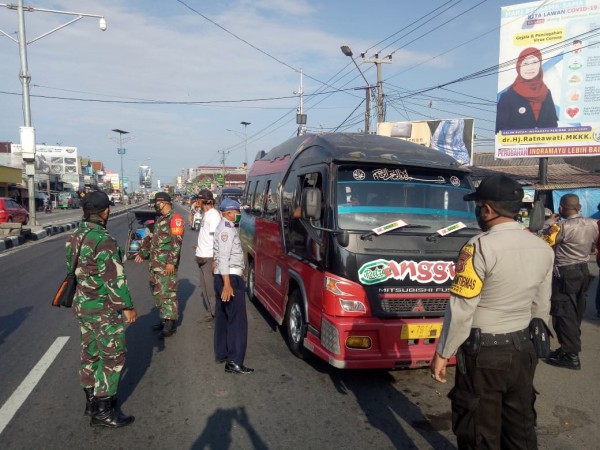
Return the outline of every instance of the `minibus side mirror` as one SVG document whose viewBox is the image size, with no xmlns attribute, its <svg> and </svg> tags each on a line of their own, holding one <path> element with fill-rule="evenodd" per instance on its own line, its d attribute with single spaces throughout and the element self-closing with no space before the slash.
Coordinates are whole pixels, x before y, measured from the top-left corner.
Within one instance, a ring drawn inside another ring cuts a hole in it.
<svg viewBox="0 0 600 450">
<path fill-rule="evenodd" d="M 316 188 L 305 188 L 302 192 L 301 203 L 302 215 L 303 219 L 314 220 L 320 220 L 321 216 L 321 193 L 320 189 Z"/>
<path fill-rule="evenodd" d="M 340 232 L 342 233 L 337 234 L 336 238 L 338 242 L 339 245 L 343 247 L 347 247 L 349 244 L 349 233 L 346 231 Z"/>
</svg>

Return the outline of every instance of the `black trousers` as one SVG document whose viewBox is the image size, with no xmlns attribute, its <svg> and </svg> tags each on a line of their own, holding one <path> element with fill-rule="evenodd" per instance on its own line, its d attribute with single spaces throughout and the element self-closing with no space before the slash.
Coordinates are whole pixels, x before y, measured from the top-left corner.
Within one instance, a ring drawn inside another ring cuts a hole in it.
<svg viewBox="0 0 600 450">
<path fill-rule="evenodd" d="M 589 271 L 587 264 L 576 264 L 576 265 L 559 268 L 559 277 L 553 277 L 552 287 L 551 310 L 553 327 L 557 335 L 557 338 L 563 351 L 577 354 L 581 352 L 581 335 L 580 328 L 583 316 L 586 309 L 587 292 L 590 280 Z"/>
<path fill-rule="evenodd" d="M 532 342 L 528 340 L 517 344 L 510 344 L 498 346 L 482 347 L 478 355 L 467 355 L 462 346 L 457 353 L 458 362 L 455 379 L 455 385 L 448 396 L 452 402 L 452 423 L 459 449 L 537 449 L 537 437 L 534 429 L 536 416 L 534 408 L 535 396 L 533 381 L 538 359 Z"/>
<path fill-rule="evenodd" d="M 214 284 L 216 295 L 215 327 L 214 332 L 214 345 L 215 359 L 218 360 L 226 359 L 242 365 L 244 361 L 247 345 L 247 340 L 248 326 L 246 308 L 246 296 L 244 279 L 240 276 L 234 275 L 230 275 L 230 281 L 235 295 L 227 302 L 221 301 L 221 295 L 223 288 L 223 280 L 221 275 L 214 275 Z"/>
</svg>

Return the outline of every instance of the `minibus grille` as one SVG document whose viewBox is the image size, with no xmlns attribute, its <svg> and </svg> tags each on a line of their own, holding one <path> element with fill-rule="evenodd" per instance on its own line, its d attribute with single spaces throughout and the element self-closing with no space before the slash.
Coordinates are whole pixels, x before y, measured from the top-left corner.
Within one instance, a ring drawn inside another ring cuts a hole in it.
<svg viewBox="0 0 600 450">
<path fill-rule="evenodd" d="M 449 294 L 436 294 L 434 298 L 422 296 L 404 296 L 401 294 L 379 294 L 378 298 L 381 312 L 386 316 L 405 317 L 443 316 L 448 303 Z"/>
</svg>

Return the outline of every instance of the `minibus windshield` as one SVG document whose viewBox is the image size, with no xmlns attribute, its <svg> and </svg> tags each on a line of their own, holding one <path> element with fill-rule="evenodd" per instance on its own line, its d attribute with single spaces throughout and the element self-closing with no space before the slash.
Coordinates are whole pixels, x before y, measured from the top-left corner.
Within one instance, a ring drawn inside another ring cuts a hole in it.
<svg viewBox="0 0 600 450">
<path fill-rule="evenodd" d="M 448 173 L 423 168 L 367 166 L 342 166 L 338 168 L 336 192 L 336 204 L 337 224 L 340 229 L 355 230 L 368 230 L 401 219 L 409 225 L 408 229 L 417 232 L 420 228 L 432 230 L 443 228 L 461 221 L 468 228 L 478 228 L 474 213 L 475 203 L 463 201 L 463 196 L 473 191 L 465 173 Z"/>
</svg>

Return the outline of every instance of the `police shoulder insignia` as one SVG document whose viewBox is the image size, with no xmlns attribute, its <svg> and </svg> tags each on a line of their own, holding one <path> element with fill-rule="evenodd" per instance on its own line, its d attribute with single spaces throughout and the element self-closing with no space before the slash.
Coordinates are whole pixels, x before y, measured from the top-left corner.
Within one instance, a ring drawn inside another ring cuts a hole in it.
<svg viewBox="0 0 600 450">
<path fill-rule="evenodd" d="M 171 234 L 175 236 L 180 236 L 184 234 L 184 230 L 185 228 L 183 219 L 181 215 L 179 214 L 174 214 L 172 218 L 171 219 L 170 224 Z"/>
<path fill-rule="evenodd" d="M 479 295 L 483 287 L 483 283 L 482 281 L 474 269 L 473 258 L 475 247 L 474 245 L 466 245 L 461 249 L 456 266 L 456 276 L 450 289 L 451 293 L 468 299 L 473 298 Z"/>
<path fill-rule="evenodd" d="M 559 232 L 561 228 L 558 224 L 552 224 L 546 231 L 542 233 L 540 237 L 548 244 L 553 247 L 556 243 L 556 239 Z"/>
</svg>

